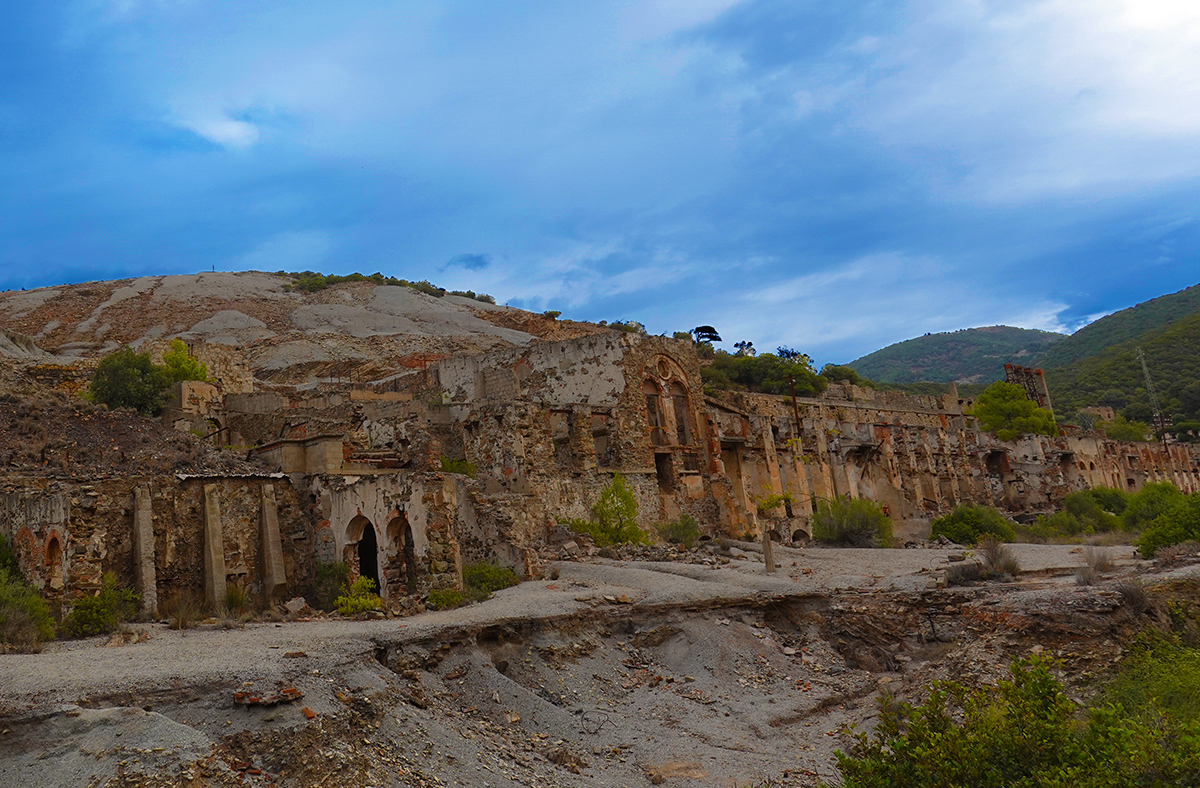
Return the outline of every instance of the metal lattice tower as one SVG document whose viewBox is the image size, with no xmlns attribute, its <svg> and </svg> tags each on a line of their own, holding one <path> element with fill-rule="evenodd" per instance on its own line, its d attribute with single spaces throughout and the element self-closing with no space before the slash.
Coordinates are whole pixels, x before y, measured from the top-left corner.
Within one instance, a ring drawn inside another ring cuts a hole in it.
<svg viewBox="0 0 1200 788">
<path fill-rule="evenodd" d="M 1138 347 L 1136 352 L 1144 374 L 1146 389 L 1152 411 L 1152 417 L 1161 437 L 1162 443 L 1166 443 L 1165 421 L 1157 393 L 1152 382 L 1148 367 L 1142 348 Z"/>
</svg>

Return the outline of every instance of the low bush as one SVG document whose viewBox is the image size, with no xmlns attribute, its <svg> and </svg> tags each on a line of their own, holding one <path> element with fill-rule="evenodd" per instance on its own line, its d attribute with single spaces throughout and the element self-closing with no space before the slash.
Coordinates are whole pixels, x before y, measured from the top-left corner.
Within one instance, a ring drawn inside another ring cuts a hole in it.
<svg viewBox="0 0 1200 788">
<path fill-rule="evenodd" d="M 344 616 L 351 616 L 371 610 L 378 610 L 382 603 L 382 599 L 375 594 L 376 586 L 375 581 L 368 577 L 360 576 L 350 587 L 347 594 L 336 598 L 335 605 L 338 612 Z"/>
<path fill-rule="evenodd" d="M 881 699 L 879 720 L 872 734 L 860 733 L 848 752 L 835 753 L 844 788 L 930 788 L 948 786 L 999 788 L 1006 786 L 1072 786 L 1076 788 L 1195 785 L 1200 769 L 1200 727 L 1191 719 L 1177 717 L 1167 710 L 1147 714 L 1131 713 L 1119 705 L 1102 705 L 1081 714 L 1050 671 L 1050 664 L 1037 658 L 1013 663 L 1010 679 L 995 687 L 973 691 L 954 683 L 938 683 L 922 705 L 899 704 L 890 698 Z"/>
<path fill-rule="evenodd" d="M 512 569 L 487 562 L 481 562 L 469 565 L 463 568 L 462 576 L 464 585 L 464 596 L 473 601 L 482 601 L 488 599 L 496 591 L 518 585 L 521 581 Z"/>
<path fill-rule="evenodd" d="M 65 636 L 71 638 L 83 638 L 116 631 L 121 623 L 131 619 L 136 615 L 140 596 L 131 589 L 120 585 L 115 574 L 105 572 L 100 590 L 95 596 L 80 598 L 63 621 L 62 631 Z"/>
<path fill-rule="evenodd" d="M 1194 493 L 1185 497 L 1181 493 L 1171 506 L 1146 524 L 1137 542 L 1139 554 L 1146 559 L 1152 557 L 1163 548 L 1190 541 L 1200 541 L 1200 493 Z"/>
<path fill-rule="evenodd" d="M 235 611 L 239 612 L 245 610 L 249 604 L 249 599 L 245 589 L 241 586 L 235 583 L 227 583 L 223 601 L 224 608 L 229 611 Z"/>
<path fill-rule="evenodd" d="M 685 513 L 677 520 L 661 524 L 656 529 L 661 537 L 667 542 L 679 545 L 687 549 L 692 549 L 697 546 L 701 534 L 698 521 L 690 515 Z"/>
<path fill-rule="evenodd" d="M 1146 634 L 1135 642 L 1116 677 L 1108 683 L 1101 697 L 1105 702 L 1117 704 L 1143 722 L 1153 723 L 1161 713 L 1184 723 L 1200 724 L 1200 649 L 1185 643 L 1177 634 Z"/>
<path fill-rule="evenodd" d="M 637 524 L 636 519 L 638 508 L 637 503 L 624 478 L 620 473 L 615 473 L 611 482 L 603 488 L 597 501 L 592 508 L 593 520 L 573 519 L 568 522 L 572 530 L 590 536 L 597 546 L 604 547 L 619 544 L 649 544 L 649 537 Z"/>
<path fill-rule="evenodd" d="M 183 631 L 192 627 L 203 616 L 203 606 L 200 601 L 192 592 L 185 590 L 175 590 L 168 595 L 161 607 L 161 611 L 167 618 L 168 624 L 171 629 Z"/>
<path fill-rule="evenodd" d="M 343 562 L 330 562 L 316 561 L 316 578 L 314 590 L 314 607 L 327 612 L 336 609 L 336 599 L 346 593 L 349 587 L 349 567 Z"/>
<path fill-rule="evenodd" d="M 1019 563 L 1008 546 L 988 534 L 979 540 L 977 561 L 967 561 L 953 565 L 946 571 L 946 584 L 950 586 L 963 585 L 978 581 L 1001 580 L 1010 580 L 1020 573 Z"/>
<path fill-rule="evenodd" d="M 832 500 L 821 502 L 812 522 L 812 532 L 814 540 L 829 544 L 851 547 L 890 547 L 892 540 L 892 524 L 890 519 L 875 502 L 865 499 L 851 499 L 847 497 L 839 497 Z"/>
<path fill-rule="evenodd" d="M 1122 517 L 1126 530 L 1140 531 L 1150 522 L 1166 512 L 1182 501 L 1186 497 L 1170 482 L 1152 482 L 1146 484 L 1137 492 L 1129 497 Z"/>
<path fill-rule="evenodd" d="M 950 513 L 934 520 L 931 526 L 931 537 L 936 538 L 942 536 L 957 544 L 968 545 L 975 545 L 982 535 L 990 535 L 1001 541 L 1010 542 L 1014 540 L 1015 534 L 1012 526 L 998 510 L 987 506 L 961 503 Z"/>
<path fill-rule="evenodd" d="M 477 470 L 476 466 L 465 459 L 453 459 L 443 456 L 440 460 L 440 464 L 442 472 L 461 474 L 474 478 L 476 474 Z"/>
<path fill-rule="evenodd" d="M 447 589 L 440 589 L 429 592 L 426 602 L 427 606 L 435 610 L 446 610 L 456 608 L 465 604 L 466 600 L 463 593 L 456 589 L 451 588 Z"/>
<path fill-rule="evenodd" d="M 42 642 L 54 636 L 54 623 L 47 604 L 36 591 L 25 583 L 20 575 L 7 566 L 0 565 L 0 653 L 7 651 L 31 652 L 39 650 Z"/>
</svg>

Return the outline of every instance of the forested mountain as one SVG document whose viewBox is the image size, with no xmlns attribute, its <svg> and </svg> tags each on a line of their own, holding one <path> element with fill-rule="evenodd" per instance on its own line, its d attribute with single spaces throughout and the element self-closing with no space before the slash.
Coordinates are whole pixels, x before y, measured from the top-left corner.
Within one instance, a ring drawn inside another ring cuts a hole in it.
<svg viewBox="0 0 1200 788">
<path fill-rule="evenodd" d="M 1200 284 L 1177 292 L 1156 298 L 1119 311 L 1095 321 L 1050 347 L 1035 360 L 1037 365 L 1047 369 L 1063 367 L 1085 358 L 1101 354 L 1111 348 L 1141 339 L 1146 341 L 1182 318 L 1200 312 Z"/>
<path fill-rule="evenodd" d="M 1195 311 L 1164 326 L 1142 332 L 1131 338 L 1061 367 L 1047 369 L 1046 374 L 1056 412 L 1066 415 L 1088 405 L 1109 405 L 1132 421 L 1148 421 L 1152 415 L 1145 385 L 1145 377 L 1136 352 L 1141 347 L 1165 415 L 1176 422 L 1200 420 L 1200 311 Z M 1191 287 L 1185 294 L 1199 290 Z"/>
<path fill-rule="evenodd" d="M 922 336 L 892 345 L 853 361 L 848 365 L 864 376 L 880 383 L 949 382 L 986 383 L 1003 378 L 1003 365 L 1007 363 L 1030 364 L 1066 336 L 1051 332 L 1005 326 L 990 326 Z"/>
</svg>

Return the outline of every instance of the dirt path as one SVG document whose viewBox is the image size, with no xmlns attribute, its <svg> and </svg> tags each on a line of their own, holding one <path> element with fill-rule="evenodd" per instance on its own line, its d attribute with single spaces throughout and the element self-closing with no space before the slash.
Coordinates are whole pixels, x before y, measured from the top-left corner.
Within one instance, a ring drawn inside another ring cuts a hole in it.
<svg viewBox="0 0 1200 788">
<path fill-rule="evenodd" d="M 970 589 L 930 590 L 952 549 L 852 550 L 778 548 L 779 572 L 769 577 L 755 554 L 713 566 L 600 560 L 556 564 L 560 576 L 504 590 L 487 602 L 456 610 L 378 621 L 317 620 L 176 632 L 155 624 L 147 641 L 111 648 L 96 640 L 53 644 L 39 655 L 0 655 L 4 730 L 0 738 L 0 785 L 58 785 L 258 785 L 249 769 L 265 771 L 275 785 L 311 786 L 334 775 L 344 785 L 750 785 L 810 785 L 833 776 L 831 752 L 846 743 L 843 725 L 870 723 L 878 691 L 920 692 L 933 677 L 991 676 L 1029 644 L 1028 634 L 985 624 L 1000 599 L 1015 600 L 1005 621 L 1020 619 L 1020 608 L 1070 610 L 1070 618 L 1047 616 L 1048 649 L 1057 625 L 1079 638 L 1111 639 L 1115 592 L 1075 586 L 1073 572 L 1083 562 L 1078 547 L 1019 545 L 1013 548 L 1027 573 L 1021 583 Z M 239 706 L 234 693 L 266 693 L 293 686 L 304 698 L 272 708 Z M 1128 548 L 1111 548 L 1120 570 L 1140 566 Z"/>
</svg>

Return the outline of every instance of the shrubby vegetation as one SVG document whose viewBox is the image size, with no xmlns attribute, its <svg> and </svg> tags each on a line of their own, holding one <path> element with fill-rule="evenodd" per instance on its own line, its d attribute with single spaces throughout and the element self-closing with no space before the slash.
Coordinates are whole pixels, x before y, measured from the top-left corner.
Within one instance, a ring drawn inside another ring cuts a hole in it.
<svg viewBox="0 0 1200 788">
<path fill-rule="evenodd" d="M 845 788 L 925 788 L 959 786 L 978 788 L 1006 788 L 1010 786 L 1070 786 L 1077 788 L 1196 785 L 1200 769 L 1200 725 L 1149 705 L 1131 712 L 1121 705 L 1100 705 L 1081 714 L 1051 672 L 1048 662 L 1036 658 L 1014 662 L 1010 679 L 993 688 L 974 691 L 953 682 L 939 683 L 921 705 L 899 704 L 887 697 L 880 702 L 880 718 L 873 734 L 859 734 L 849 752 L 835 755 Z"/>
<path fill-rule="evenodd" d="M 51 639 L 54 634 L 54 622 L 46 603 L 36 591 L 25 583 L 18 568 L 16 560 L 4 537 L 0 535 L 0 653 L 7 651 L 37 651 L 43 641 Z"/>
<path fill-rule="evenodd" d="M 314 607 L 321 610 L 330 611 L 335 610 L 337 598 L 347 593 L 349 586 L 349 567 L 343 562 L 332 562 L 316 561 L 316 577 L 314 591 Z"/>
<path fill-rule="evenodd" d="M 1112 440 L 1142 442 L 1149 440 L 1149 426 L 1142 422 L 1132 422 L 1119 414 L 1112 422 L 1098 421 L 1096 427 Z"/>
<path fill-rule="evenodd" d="M 999 381 L 992 384 L 980 394 L 971 413 L 977 418 L 981 430 L 994 433 L 1000 440 L 1014 440 L 1022 434 L 1035 434 L 1056 435 L 1057 429 L 1053 414 L 1048 410 L 1039 407 L 1028 398 L 1023 388 L 1014 384 Z"/>
<path fill-rule="evenodd" d="M 629 543 L 636 544 L 648 544 L 648 535 L 638 527 L 636 520 L 638 508 L 637 503 L 624 478 L 620 473 L 615 473 L 611 482 L 602 491 L 592 509 L 593 519 L 574 519 L 568 522 L 572 530 L 590 536 L 598 547 Z"/>
<path fill-rule="evenodd" d="M 488 562 L 479 562 L 464 567 L 462 575 L 464 587 L 464 597 L 470 601 L 483 601 L 491 597 L 494 592 L 518 585 L 521 581 L 512 569 Z"/>
<path fill-rule="evenodd" d="M 834 383 L 845 383 L 870 388 L 878 388 L 874 381 L 859 375 L 857 371 L 850 367 L 845 365 L 826 364 L 820 372 L 820 376 Z"/>
<path fill-rule="evenodd" d="M 701 534 L 698 521 L 692 515 L 684 513 L 677 520 L 658 525 L 656 529 L 661 537 L 667 542 L 679 545 L 687 549 L 691 549 L 697 546 Z"/>
<path fill-rule="evenodd" d="M 356 273 L 345 275 L 326 275 L 311 271 L 287 273 L 279 270 L 278 275 L 290 277 L 293 281 L 289 289 L 311 292 L 317 292 L 330 286 L 346 282 L 371 282 L 377 285 L 383 285 L 407 287 L 431 296 L 439 298 L 448 295 L 465 297 L 486 303 L 495 304 L 495 298 L 486 294 L 477 294 L 472 291 L 448 291 L 424 280 L 417 282 L 386 276 L 378 272 L 371 275 Z"/>
<path fill-rule="evenodd" d="M 435 610 L 446 610 L 456 608 L 465 604 L 466 600 L 462 592 L 457 589 L 451 588 L 432 590 L 428 595 L 426 601 L 427 606 Z"/>
<path fill-rule="evenodd" d="M 378 610 L 382 604 L 382 600 L 375 592 L 377 587 L 375 581 L 368 577 L 360 576 L 351 584 L 347 593 L 336 598 L 334 604 L 339 613 L 344 616 L 351 616 L 368 611 Z"/>
<path fill-rule="evenodd" d="M 462 474 L 474 478 L 476 474 L 477 470 L 476 466 L 465 459 L 453 459 L 444 456 L 440 458 L 440 467 L 443 472 Z"/>
<path fill-rule="evenodd" d="M 110 354 L 100 361 L 89 387 L 89 398 L 94 402 L 104 404 L 112 408 L 128 407 L 148 416 L 157 413 L 166 402 L 167 390 L 176 382 L 187 380 L 207 380 L 207 367 L 188 355 L 186 343 L 178 339 L 171 341 L 170 348 L 164 355 L 164 365 L 152 363 L 149 353 L 137 353 L 127 346 Z"/>
<path fill-rule="evenodd" d="M 812 535 L 814 540 L 829 544 L 850 547 L 890 547 L 892 542 L 892 524 L 890 519 L 875 502 L 865 499 L 853 499 L 846 497 L 838 497 L 832 500 L 821 501 L 812 520 Z"/>
<path fill-rule="evenodd" d="M 1012 542 L 1015 537 L 1013 526 L 997 509 L 988 506 L 963 503 L 959 503 L 952 512 L 934 520 L 931 525 L 931 538 L 942 536 L 957 544 L 966 545 L 974 545 L 984 536 L 991 536 L 1002 542 Z"/>
<path fill-rule="evenodd" d="M 1161 548 L 1189 541 L 1200 541 L 1200 492 L 1185 496 L 1180 493 L 1166 509 L 1146 523 L 1137 544 L 1139 553 L 1146 558 L 1152 557 Z"/>
<path fill-rule="evenodd" d="M 758 355 L 733 355 L 716 350 L 711 365 L 701 367 L 701 375 L 706 388 L 722 390 L 742 390 L 773 394 L 791 394 L 791 381 L 794 377 L 796 395 L 809 397 L 818 395 L 827 388 L 828 380 L 813 372 L 809 358 L 801 354 L 786 359 L 774 354 L 766 353 Z"/>
<path fill-rule="evenodd" d="M 65 636 L 71 638 L 82 638 L 116 631 L 122 623 L 136 617 L 140 596 L 131 589 L 120 585 L 116 575 L 112 573 L 104 573 L 102 580 L 102 587 L 97 595 L 79 599 L 72 610 L 63 621 L 62 631 Z"/>
</svg>

